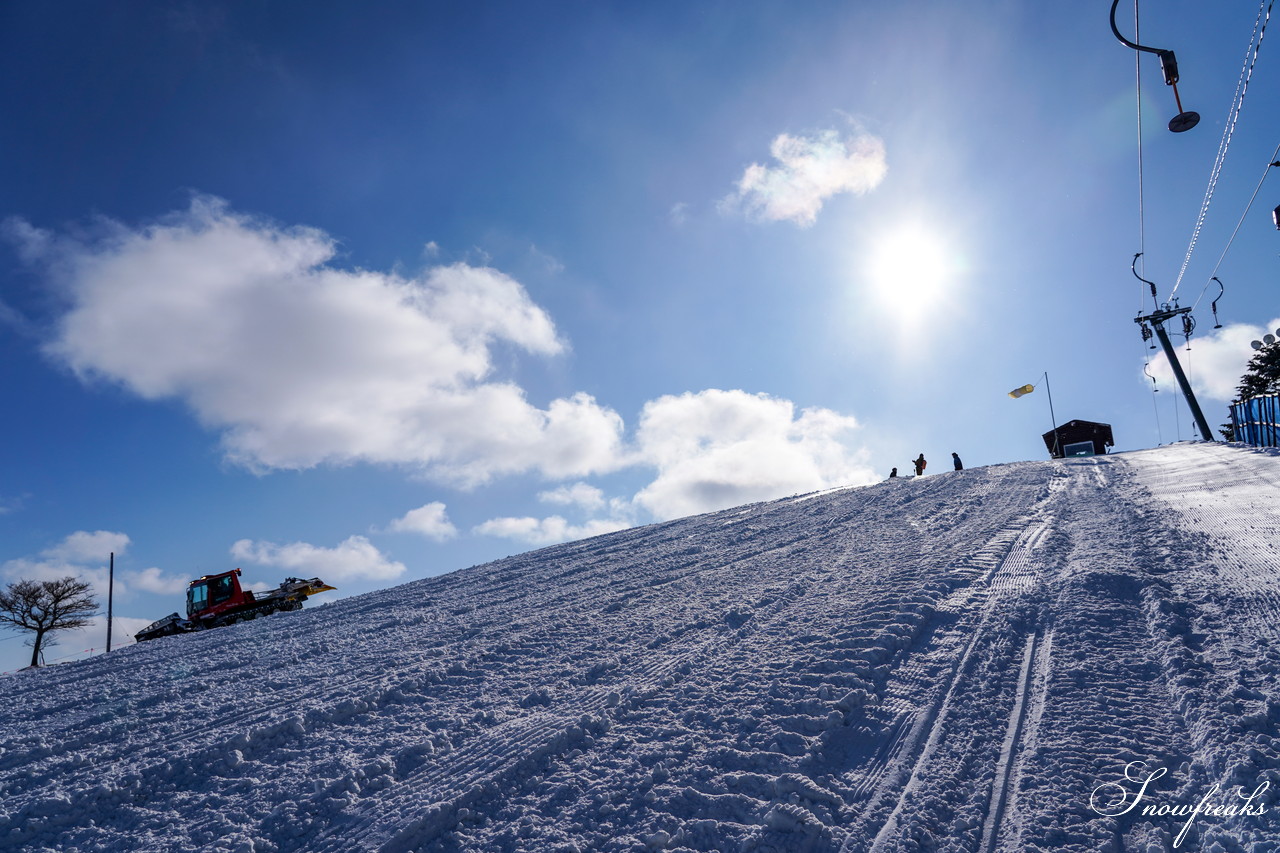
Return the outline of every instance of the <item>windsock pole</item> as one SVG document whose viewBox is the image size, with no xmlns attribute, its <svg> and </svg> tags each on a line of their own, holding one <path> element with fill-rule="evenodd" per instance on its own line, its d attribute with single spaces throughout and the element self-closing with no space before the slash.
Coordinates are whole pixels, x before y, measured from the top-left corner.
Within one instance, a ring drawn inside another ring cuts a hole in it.
<svg viewBox="0 0 1280 853">
<path fill-rule="evenodd" d="M 1056 417 L 1053 406 L 1051 390 L 1049 383 L 1047 371 L 1044 374 L 1044 379 L 1050 410 L 1052 427 L 1054 439 L 1054 444 L 1053 455 L 1056 457 L 1059 451 L 1058 436 L 1056 432 Z"/>
</svg>

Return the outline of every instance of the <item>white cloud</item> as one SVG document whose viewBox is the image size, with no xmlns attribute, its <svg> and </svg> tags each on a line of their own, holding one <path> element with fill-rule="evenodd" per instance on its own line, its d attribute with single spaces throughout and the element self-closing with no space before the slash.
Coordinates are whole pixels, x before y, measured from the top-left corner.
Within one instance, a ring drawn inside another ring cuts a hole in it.
<svg viewBox="0 0 1280 853">
<path fill-rule="evenodd" d="M 32 331 L 32 325 L 22 314 L 2 300 L 0 300 L 0 327 L 8 327 L 21 333 L 28 334 Z"/>
<path fill-rule="evenodd" d="M 167 595 L 181 593 L 185 590 L 191 579 L 184 576 L 168 575 L 156 567 L 150 567 L 139 571 L 129 571 L 124 573 L 127 583 L 133 587 L 148 592 Z"/>
<path fill-rule="evenodd" d="M 658 476 L 629 503 L 614 501 L 606 511 L 603 493 L 583 482 L 545 491 L 542 500 L 609 516 L 575 525 L 556 516 L 495 525 L 487 531 L 522 529 L 540 541 L 626 527 L 637 505 L 663 518 L 873 478 L 844 441 L 854 419 L 820 408 L 796 413 L 790 402 L 739 391 L 705 391 L 646 403 L 633 447 L 624 447 L 622 417 L 582 392 L 535 407 L 519 386 L 495 375 L 496 352 L 514 350 L 546 358 L 566 351 L 551 319 L 516 280 L 492 268 L 456 262 L 407 278 L 398 273 L 336 269 L 336 241 L 317 229 L 281 226 L 236 213 L 218 199 L 196 198 L 190 208 L 142 228 L 101 222 L 102 237 L 74 241 L 14 220 L 4 229 L 22 253 L 62 286 L 68 306 L 45 350 L 85 379 L 115 382 L 146 399 L 180 399 L 206 425 L 221 432 L 227 458 L 258 470 L 356 463 L 403 464 L 468 487 L 508 474 L 535 473 L 560 482 L 635 466 L 652 466 Z M 810 138 L 782 136 L 773 144 L 780 168 L 753 167 L 740 184 L 739 201 L 755 216 L 810 222 L 831 193 L 867 191 L 883 176 L 883 145 L 869 136 L 842 139 L 829 130 Z M 317 559 L 350 576 L 394 577 L 404 570 L 359 536 L 335 548 L 243 542 L 236 546 L 270 564 L 297 567 Z M 74 534 L 46 562 L 124 549 L 128 538 L 102 532 Z M 430 503 L 393 522 L 393 528 L 442 537 L 457 531 Z M 173 586 L 162 575 L 142 572 L 131 580 L 139 588 Z"/>
<path fill-rule="evenodd" d="M 364 536 L 352 536 L 332 549 L 301 542 L 279 545 L 269 542 L 256 542 L 246 539 L 235 542 L 230 553 L 238 560 L 259 565 L 281 568 L 305 577 L 318 577 L 327 582 L 364 579 L 381 580 L 395 579 L 406 571 L 406 567 L 401 563 L 388 559 Z"/>
<path fill-rule="evenodd" d="M 857 426 L 855 419 L 823 408 L 806 408 L 796 418 L 792 402 L 742 391 L 710 390 L 660 398 L 645 405 L 637 435 L 640 456 L 658 469 L 658 477 L 636 495 L 635 502 L 660 518 L 672 518 L 808 491 L 844 485 L 874 482 L 877 478 L 865 463 L 865 453 L 852 451 L 844 440 Z"/>
<path fill-rule="evenodd" d="M 410 511 L 403 516 L 391 522 L 387 529 L 392 532 L 413 532 L 441 542 L 456 536 L 457 528 L 447 519 L 446 506 L 443 502 L 432 502 Z"/>
<path fill-rule="evenodd" d="M 547 273 L 557 275 L 565 271 L 565 265 L 553 255 L 539 248 L 535 244 L 530 244 L 528 251 L 531 258 L 544 268 Z"/>
<path fill-rule="evenodd" d="M 474 533 L 511 539 L 538 545 L 544 545 L 590 537 L 631 527 L 634 523 L 634 508 L 630 501 L 618 498 L 607 500 L 601 489 L 582 482 L 577 482 L 541 492 L 537 496 L 541 502 L 577 508 L 589 514 L 607 510 L 607 517 L 589 519 L 581 523 L 573 523 L 558 514 L 544 518 L 524 517 L 502 517 L 489 520 L 473 528 Z"/>
<path fill-rule="evenodd" d="M 496 536 L 534 544 L 545 545 L 586 538 L 627 528 L 631 524 L 621 519 L 594 519 L 581 524 L 572 524 L 559 515 L 540 519 L 529 517 L 506 517 L 491 519 L 475 527 L 474 532 L 483 535 Z"/>
<path fill-rule="evenodd" d="M 887 172 L 884 144 L 881 140 L 866 133 L 843 137 L 835 130 L 828 129 L 808 137 L 781 134 L 771 143 L 771 153 L 777 164 L 773 166 L 751 163 L 738 181 L 736 191 L 720 202 L 721 211 L 744 210 L 749 217 L 763 221 L 789 220 L 806 227 L 813 224 L 825 201 L 832 196 L 841 193 L 865 194 L 879 185 Z"/>
<path fill-rule="evenodd" d="M 0 568 L 0 573 L 10 580 L 31 580 L 35 581 L 56 580 L 68 576 L 79 577 L 93 584 L 97 593 L 105 594 L 108 586 L 108 573 L 105 566 L 100 569 L 95 569 L 61 560 L 44 558 L 22 557 L 6 561 Z"/>
<path fill-rule="evenodd" d="M 540 501 L 579 509 L 590 515 L 607 509 L 607 516 L 589 519 L 581 523 L 573 523 L 558 514 L 544 518 L 524 517 L 503 517 L 491 519 L 473 528 L 474 533 L 511 539 L 538 545 L 544 545 L 590 537 L 628 528 L 634 525 L 634 506 L 628 500 L 617 498 L 607 500 L 601 490 L 586 483 L 579 482 L 540 492 L 537 497 Z"/>
<path fill-rule="evenodd" d="M 1236 389 L 1254 352 L 1249 343 L 1280 328 L 1280 317 L 1271 321 L 1265 328 L 1248 324 L 1229 324 L 1204 336 L 1193 336 L 1191 340 L 1191 352 L 1187 353 L 1184 345 L 1178 348 L 1178 357 L 1197 396 L 1227 402 L 1235 397 Z M 1177 390 L 1176 380 L 1162 350 L 1153 353 L 1150 369 L 1162 389 Z M 1175 347 L 1180 339 L 1174 335 Z"/>
<path fill-rule="evenodd" d="M 20 258 L 29 263 L 36 263 L 44 259 L 49 252 L 54 242 L 54 238 L 51 232 L 37 228 L 20 218 L 10 217 L 0 223 L 0 233 L 17 247 Z"/>
<path fill-rule="evenodd" d="M 100 531 L 75 531 L 56 545 L 41 551 L 37 556 L 12 559 L 0 566 L 0 575 L 13 580 L 22 579 L 41 581 L 75 577 L 90 583 L 101 604 L 105 605 L 110 583 L 109 556 L 113 552 L 119 557 L 132 542 L 124 532 Z M 190 578 L 168 574 L 155 567 L 138 570 L 122 570 L 118 568 L 114 582 L 116 600 L 126 598 L 136 591 L 169 594 L 183 592 Z"/>
<path fill-rule="evenodd" d="M 42 556 L 52 560 L 74 563 L 83 563 L 97 560 L 106 563 L 111 553 L 122 554 L 131 542 L 130 538 L 124 533 L 99 530 L 94 532 L 78 531 L 69 535 L 59 544 L 42 552 Z"/>
<path fill-rule="evenodd" d="M 566 506 L 577 506 L 589 512 L 603 508 L 606 502 L 602 490 L 583 482 L 560 486 L 555 489 L 540 492 L 537 496 L 539 501 Z"/>
<path fill-rule="evenodd" d="M 205 425 L 221 431 L 227 458 L 255 469 L 305 468 L 324 463 L 372 462 L 414 465 L 464 485 L 476 485 L 496 475 L 532 471 L 560 479 L 617 468 L 622 418 L 584 393 L 553 401 L 544 411 L 528 402 L 521 387 L 494 376 L 493 349 L 503 345 L 544 357 L 566 350 L 549 317 L 514 279 L 494 269 L 460 263 L 432 268 L 417 277 L 332 267 L 336 241 L 318 229 L 274 225 L 231 211 L 224 202 L 206 197 L 160 222 L 136 229 L 108 222 L 107 235 L 91 243 L 58 238 L 14 220 L 5 229 L 24 256 L 42 264 L 63 287 L 70 304 L 45 351 L 84 378 L 117 382 L 145 399 L 182 399 Z"/>
</svg>

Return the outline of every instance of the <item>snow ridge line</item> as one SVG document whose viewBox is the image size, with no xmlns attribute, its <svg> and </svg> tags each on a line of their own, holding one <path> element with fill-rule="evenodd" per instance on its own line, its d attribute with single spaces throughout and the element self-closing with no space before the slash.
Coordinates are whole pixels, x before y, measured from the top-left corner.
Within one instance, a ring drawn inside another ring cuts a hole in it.
<svg viewBox="0 0 1280 853">
<path fill-rule="evenodd" d="M 979 611 L 963 651 L 951 668 L 944 684 L 936 693 L 932 704 L 916 712 L 898 752 L 902 753 L 898 773 L 886 773 L 862 813 L 862 821 L 870 820 L 893 788 L 897 788 L 897 802 L 870 844 L 871 852 L 882 851 L 897 826 L 907 797 L 922 784 L 923 772 L 941 740 L 948 712 L 973 652 L 983 641 L 995 603 L 1022 590 L 1021 580 L 1030 573 L 1029 551 L 1044 540 L 1052 516 L 1044 513 L 1043 502 L 1030 514 L 1022 516 L 1000 530 L 964 564 L 980 570 L 990 568 L 970 587 L 962 587 L 950 596 L 938 610 L 948 605 L 963 612 Z M 840 849 L 842 853 L 857 853 L 865 838 L 860 831 L 851 830 Z M 968 623 L 963 619 L 952 627 L 951 633 L 963 633 Z M 902 766 L 912 755 L 916 756 L 909 770 Z M 964 597 L 963 604 L 955 600 Z M 900 783 L 903 773 L 907 779 Z"/>
<path fill-rule="evenodd" d="M 1008 815 L 1017 813 L 1019 792 L 1027 757 L 1033 753 L 1039 738 L 1040 721 L 1046 707 L 1049 680 L 1051 675 L 1054 630 L 1047 627 L 1037 638 L 1035 654 L 1026 688 L 1026 699 L 1023 710 L 1021 728 L 1014 745 L 1015 749 L 1004 788 L 1005 802 L 999 825 L 993 833 L 993 843 L 998 845 L 1002 838 L 1007 842 L 1003 847 L 993 847 L 992 851 L 999 849 L 1015 850 L 1021 848 L 1020 838 L 1021 826 L 1004 818 Z"/>
<path fill-rule="evenodd" d="M 1074 469 L 1061 530 L 1066 545 L 1060 570 L 1046 584 L 1055 630 L 1046 632 L 1036 653 L 1023 712 L 1023 732 L 1012 756 L 1012 772 L 1002 788 L 1006 801 L 997 826 L 989 826 L 996 814 L 989 810 L 982 841 L 993 849 L 1102 849 L 1109 844 L 1118 849 L 1147 849 L 1141 818 L 1108 821 L 1085 809 L 1090 791 L 1132 760 L 1154 760 L 1174 769 L 1187 757 L 1180 747 L 1190 739 L 1186 720 L 1176 705 L 1165 698 L 1171 675 L 1143 638 L 1152 631 L 1151 597 L 1181 584 L 1182 561 L 1196 560 L 1194 547 L 1177 547 L 1130 474 L 1126 460 L 1099 459 L 1065 466 Z M 1045 820 L 1044 803 L 1079 803 L 1079 812 L 1067 808 L 1054 820 Z M 1018 804 L 1025 766 L 1035 775 L 1026 780 L 1027 809 L 1040 812 L 1020 816 Z M 1053 676 L 1055 704 L 1046 704 L 1050 661 L 1055 655 L 1062 671 Z M 1079 665 L 1088 656 L 1090 666 Z"/>
<path fill-rule="evenodd" d="M 892 763 L 896 763 L 903 747 L 912 728 L 910 724 L 916 720 L 916 715 L 905 713 L 899 715 L 892 728 L 892 733 L 885 741 L 885 745 L 878 752 L 868 767 L 867 773 L 852 790 L 852 795 L 855 800 L 871 796 L 874 788 L 881 779 L 887 767 Z"/>
<path fill-rule="evenodd" d="M 993 785 L 989 812 L 985 821 L 980 849 L 986 853 L 994 853 L 1004 817 L 1010 786 L 1014 773 L 1014 765 L 1019 746 L 1026 713 L 1028 695 L 1034 673 L 1033 664 L 1040 639 L 1038 633 L 1033 633 L 1028 636 L 1025 647 L 1014 705 L 1011 711 Z"/>
<path fill-rule="evenodd" d="M 973 633 L 951 672 L 944 690 L 939 690 L 936 701 L 927 709 L 918 713 L 909 738 L 909 752 L 916 752 L 916 744 L 927 734 L 923 747 L 918 753 L 905 782 L 898 793 L 898 799 L 889 816 L 873 840 L 870 849 L 871 853 L 882 851 L 892 832 L 896 829 L 905 801 L 909 794 L 921 784 L 922 772 L 941 738 L 944 722 L 962 673 L 967 669 L 970 657 L 982 636 L 982 626 Z M 852 836 L 841 849 L 841 853 L 854 853 L 854 848 L 850 846 Z M 873 803 L 868 807 L 868 811 L 877 803 Z"/>
<path fill-rule="evenodd" d="M 893 676 L 873 689 L 882 695 L 874 713 L 876 717 L 890 715 L 881 745 L 860 772 L 854 784 L 845 791 L 850 803 L 863 803 L 859 810 L 863 822 L 900 782 L 896 774 L 885 778 L 891 768 L 901 770 L 904 752 L 915 753 L 922 735 L 920 707 L 912 695 L 920 691 L 931 692 L 944 668 L 954 678 L 954 660 L 938 655 L 960 645 L 964 626 L 948 624 L 955 617 L 962 620 L 985 602 L 988 594 L 987 582 L 995 575 L 1015 542 L 1026 535 L 1027 525 L 1037 517 L 1038 508 L 1055 494 L 1052 483 L 1046 485 L 1030 513 L 1024 513 L 999 527 L 982 544 L 959 558 L 944 576 L 949 579 L 924 598 L 930 617 L 912 633 L 912 639 L 921 641 L 915 654 L 910 645 L 898 652 L 905 664 L 892 672 Z M 965 484 L 966 494 L 973 501 L 998 491 L 998 479 L 987 476 L 978 481 Z M 948 483 L 941 479 L 923 485 L 939 489 Z M 897 635 L 882 633 L 878 639 L 898 640 Z M 907 494 L 906 503 L 916 500 L 919 494 Z M 962 522 L 968 513 L 962 512 L 953 520 Z M 1043 537 L 1035 536 L 1032 544 L 1038 544 Z M 952 546 L 963 546 L 963 539 Z"/>
</svg>

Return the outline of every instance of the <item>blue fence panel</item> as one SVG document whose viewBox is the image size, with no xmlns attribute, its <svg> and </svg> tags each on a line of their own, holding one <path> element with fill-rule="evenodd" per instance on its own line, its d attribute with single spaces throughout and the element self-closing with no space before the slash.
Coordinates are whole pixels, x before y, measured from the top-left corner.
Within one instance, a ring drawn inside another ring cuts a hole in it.
<svg viewBox="0 0 1280 853">
<path fill-rule="evenodd" d="M 1280 446 L 1280 394 L 1255 397 L 1232 406 L 1231 415 L 1235 433 L 1235 440 L 1255 446 L 1272 447 Z"/>
</svg>

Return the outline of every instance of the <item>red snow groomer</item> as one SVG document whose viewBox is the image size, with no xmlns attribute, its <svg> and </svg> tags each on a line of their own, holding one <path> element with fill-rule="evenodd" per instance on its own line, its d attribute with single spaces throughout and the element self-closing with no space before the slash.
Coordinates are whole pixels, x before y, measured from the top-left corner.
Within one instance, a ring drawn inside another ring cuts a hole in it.
<svg viewBox="0 0 1280 853">
<path fill-rule="evenodd" d="M 187 592 L 187 618 L 182 619 L 176 611 L 135 634 L 135 639 L 140 642 L 171 635 L 208 629 L 248 620 L 280 611 L 299 611 L 307 597 L 333 588 L 317 578 L 308 579 L 288 578 L 276 589 L 258 594 L 242 588 L 239 580 L 241 569 L 237 568 L 224 573 L 204 576 L 190 582 Z"/>
</svg>

